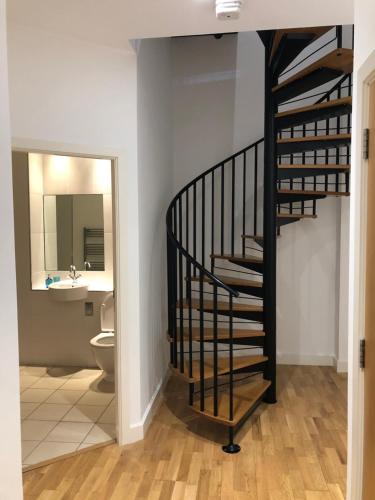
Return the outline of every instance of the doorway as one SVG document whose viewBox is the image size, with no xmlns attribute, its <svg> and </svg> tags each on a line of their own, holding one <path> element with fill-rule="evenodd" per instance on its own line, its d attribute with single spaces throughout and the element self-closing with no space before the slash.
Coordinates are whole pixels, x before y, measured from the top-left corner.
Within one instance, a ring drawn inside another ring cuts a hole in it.
<svg viewBox="0 0 375 500">
<path fill-rule="evenodd" d="M 115 231 L 113 203 L 114 199 L 114 161 L 109 159 L 43 152 L 19 151 L 13 153 L 13 177 L 19 333 L 23 464 L 24 470 L 36 467 L 70 454 L 116 440 L 115 363 L 115 322 L 114 265 Z"/>
</svg>

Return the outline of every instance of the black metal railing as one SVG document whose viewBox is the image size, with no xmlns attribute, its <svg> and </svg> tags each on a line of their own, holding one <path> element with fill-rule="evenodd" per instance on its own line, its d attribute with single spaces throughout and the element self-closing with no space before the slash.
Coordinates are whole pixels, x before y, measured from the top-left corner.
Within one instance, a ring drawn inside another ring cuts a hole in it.
<svg viewBox="0 0 375 500">
<path fill-rule="evenodd" d="M 351 112 L 347 113 L 336 117 L 323 120 L 312 121 L 307 125 L 294 126 L 278 131 L 278 139 L 305 137 L 309 136 L 351 134 Z M 304 177 L 278 181 L 278 188 L 291 190 L 336 192 L 349 193 L 349 172 L 345 171 L 308 178 Z M 308 153 L 291 153 L 287 155 L 278 155 L 277 161 L 279 165 L 286 164 L 296 164 L 317 166 L 321 164 L 350 165 L 350 145 L 345 145 Z M 303 97 L 282 103 L 278 106 L 288 106 L 296 102 L 299 108 L 304 101 L 308 101 L 308 105 L 328 102 L 352 95 L 352 74 L 347 74 L 338 80 L 328 91 L 312 94 L 308 93 Z M 316 215 L 316 200 L 282 203 L 278 203 L 277 210 L 278 214 L 307 214 Z M 342 48 L 343 39 L 342 26 L 336 26 L 334 38 L 317 49 L 322 49 L 333 44 L 338 48 Z M 305 61 L 317 52 L 316 50 L 298 64 Z M 311 103 L 313 96 L 319 98 Z M 297 68 L 294 65 L 291 69 Z"/>
<path fill-rule="evenodd" d="M 170 362 L 175 369 L 189 379 L 190 384 L 189 401 L 193 405 L 195 393 L 199 396 L 200 411 L 205 411 L 205 395 L 208 390 L 213 392 L 213 413 L 217 417 L 219 405 L 219 392 L 226 391 L 228 396 L 227 418 L 233 421 L 233 400 L 235 377 L 233 373 L 236 350 L 253 349 L 253 346 L 236 347 L 233 336 L 234 328 L 243 328 L 249 325 L 260 329 L 260 322 L 234 317 L 234 298 L 240 298 L 247 303 L 262 299 L 243 297 L 235 290 L 223 282 L 217 274 L 215 263 L 222 256 L 245 256 L 249 249 L 245 235 L 258 236 L 263 220 L 263 138 L 250 145 L 209 169 L 188 184 L 174 197 L 167 211 L 168 288 L 168 326 L 170 342 Z M 227 383 L 218 383 L 224 362 L 227 368 Z M 219 330 L 224 328 L 227 332 L 227 339 L 220 343 Z M 227 267 L 217 266 L 218 270 L 226 272 Z M 255 248 L 258 258 L 262 248 Z M 255 276 L 261 274 L 242 271 Z M 199 387 L 197 392 L 194 387 L 197 382 Z"/>
</svg>

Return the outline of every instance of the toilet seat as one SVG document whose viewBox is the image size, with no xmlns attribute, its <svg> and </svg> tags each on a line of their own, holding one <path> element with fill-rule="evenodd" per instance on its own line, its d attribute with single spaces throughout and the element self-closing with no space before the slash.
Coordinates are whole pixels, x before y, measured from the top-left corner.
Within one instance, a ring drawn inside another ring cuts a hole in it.
<svg viewBox="0 0 375 500">
<path fill-rule="evenodd" d="M 95 347 L 104 348 L 113 348 L 115 343 L 114 340 L 115 335 L 113 331 L 110 332 L 108 331 L 104 332 L 102 332 L 90 340 L 90 344 Z"/>
</svg>

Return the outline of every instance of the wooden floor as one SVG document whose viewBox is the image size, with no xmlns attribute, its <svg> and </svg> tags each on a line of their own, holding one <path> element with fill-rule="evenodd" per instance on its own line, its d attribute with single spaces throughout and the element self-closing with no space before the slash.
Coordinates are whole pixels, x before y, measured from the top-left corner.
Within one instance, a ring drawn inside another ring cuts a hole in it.
<svg viewBox="0 0 375 500">
<path fill-rule="evenodd" d="M 272 406 L 262 404 L 237 434 L 237 439 L 243 450 L 237 455 L 223 454 L 220 446 L 226 440 L 223 428 L 215 423 L 207 422 L 185 406 L 187 391 L 183 389 L 183 381 L 173 377 L 167 386 L 166 397 L 152 423 L 144 441 L 122 448 L 112 445 L 76 456 L 24 474 L 25 500 L 94 500 L 167 499 L 284 500 L 341 500 L 345 499 L 346 464 L 346 377 L 335 373 L 334 368 L 320 367 L 279 367 L 279 403 Z"/>
</svg>

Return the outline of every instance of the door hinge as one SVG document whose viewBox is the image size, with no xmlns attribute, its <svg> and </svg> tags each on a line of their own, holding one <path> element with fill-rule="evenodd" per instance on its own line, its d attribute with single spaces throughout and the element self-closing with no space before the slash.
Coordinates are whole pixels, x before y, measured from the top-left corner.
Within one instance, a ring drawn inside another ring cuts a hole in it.
<svg viewBox="0 0 375 500">
<path fill-rule="evenodd" d="M 360 342 L 360 368 L 364 369 L 365 367 L 365 339 L 361 339 Z"/>
<path fill-rule="evenodd" d="M 363 140 L 362 149 L 363 159 L 365 160 L 369 159 L 369 136 L 370 136 L 368 127 L 363 130 Z"/>
</svg>

